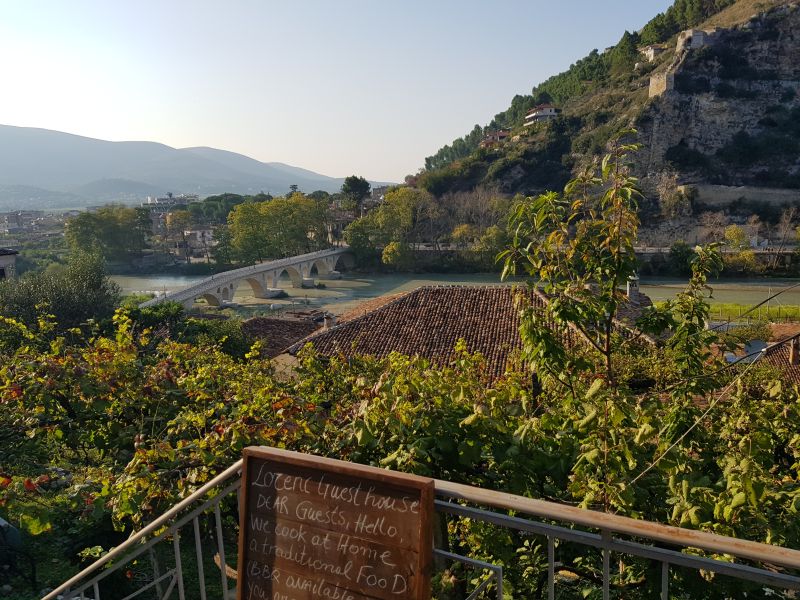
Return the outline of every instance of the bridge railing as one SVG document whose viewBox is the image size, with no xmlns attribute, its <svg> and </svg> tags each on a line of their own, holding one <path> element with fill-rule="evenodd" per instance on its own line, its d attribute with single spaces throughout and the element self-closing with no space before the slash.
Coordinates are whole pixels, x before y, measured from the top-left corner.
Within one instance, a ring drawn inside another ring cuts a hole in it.
<svg viewBox="0 0 800 600">
<path fill-rule="evenodd" d="M 182 289 L 167 293 L 142 303 L 140 307 L 148 307 L 164 301 L 180 298 L 185 299 L 202 293 L 213 287 L 224 285 L 241 279 L 251 275 L 283 268 L 302 262 L 324 258 L 345 252 L 344 248 L 338 247 L 267 262 L 231 270 L 208 277 L 192 285 Z"/>
<path fill-rule="evenodd" d="M 800 590 L 800 551 L 614 515 L 443 481 L 435 480 L 438 527 L 445 531 L 462 520 L 494 527 L 530 542 L 531 554 L 537 554 L 546 567 L 536 598 L 553 600 L 559 590 L 575 595 L 575 574 L 565 575 L 571 566 L 564 563 L 564 551 L 579 546 L 595 548 L 598 562 L 587 580 L 602 598 L 634 597 L 634 593 L 610 565 L 639 559 L 651 565 L 650 595 L 636 597 L 670 598 L 670 587 L 685 571 L 697 573 L 696 581 L 711 590 L 718 584 L 710 575 L 735 578 L 763 586 L 762 597 L 797 598 L 791 594 L 772 590 Z M 236 542 L 238 534 L 237 494 L 240 487 L 242 460 L 239 461 L 99 560 L 45 596 L 44 600 L 123 598 L 230 600 L 236 597 Z M 471 582 L 463 597 L 503 600 L 504 566 L 455 552 L 466 550 L 440 547 L 434 551 L 436 569 L 441 570 L 459 563 L 474 573 L 464 580 Z"/>
</svg>

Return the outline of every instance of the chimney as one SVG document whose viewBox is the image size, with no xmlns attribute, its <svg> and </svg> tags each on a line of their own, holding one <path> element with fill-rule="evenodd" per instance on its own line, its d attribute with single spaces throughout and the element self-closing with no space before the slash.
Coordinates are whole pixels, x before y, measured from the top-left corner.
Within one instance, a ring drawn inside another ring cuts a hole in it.
<svg viewBox="0 0 800 600">
<path fill-rule="evenodd" d="M 323 320 L 323 329 L 328 330 L 332 328 L 336 325 L 336 316 L 331 313 L 325 313 Z"/>
<path fill-rule="evenodd" d="M 635 274 L 630 276 L 629 277 L 627 283 L 627 291 L 626 291 L 628 299 L 633 302 L 637 302 L 639 294 L 639 278 Z"/>
<path fill-rule="evenodd" d="M 790 340 L 789 347 L 789 365 L 796 366 L 800 361 L 800 339 L 796 336 Z"/>
</svg>

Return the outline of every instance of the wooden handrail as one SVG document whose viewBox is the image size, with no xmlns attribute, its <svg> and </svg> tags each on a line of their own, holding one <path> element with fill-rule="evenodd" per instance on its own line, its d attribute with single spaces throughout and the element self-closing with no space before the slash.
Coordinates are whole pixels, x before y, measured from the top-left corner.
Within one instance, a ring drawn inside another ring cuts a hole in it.
<svg viewBox="0 0 800 600">
<path fill-rule="evenodd" d="M 435 488 L 438 496 L 470 502 L 474 504 L 513 511 L 543 518 L 572 523 L 607 531 L 645 538 L 673 545 L 695 548 L 800 569 L 800 551 L 788 548 L 688 529 L 606 513 L 469 486 L 435 479 Z"/>
</svg>

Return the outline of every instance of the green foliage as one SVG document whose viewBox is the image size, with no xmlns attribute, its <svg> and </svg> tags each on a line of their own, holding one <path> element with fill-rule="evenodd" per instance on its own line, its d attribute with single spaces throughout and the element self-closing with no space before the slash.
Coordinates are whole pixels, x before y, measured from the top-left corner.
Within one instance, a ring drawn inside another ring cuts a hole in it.
<svg viewBox="0 0 800 600">
<path fill-rule="evenodd" d="M 27 273 L 18 279 L 0 281 L 0 315 L 15 318 L 30 326 L 38 323 L 42 310 L 52 315 L 61 328 L 67 329 L 85 323 L 88 319 L 101 320 L 111 317 L 119 301 L 119 287 L 107 278 L 103 259 L 95 254 L 73 254 L 66 266 L 58 266 L 43 273 Z"/>
<path fill-rule="evenodd" d="M 744 325 L 737 326 L 720 335 L 721 340 L 726 344 L 741 345 L 745 344 L 754 340 L 769 341 L 772 336 L 772 330 L 768 322 L 764 321 L 755 321 Z"/>
<path fill-rule="evenodd" d="M 354 175 L 346 177 L 341 187 L 341 193 L 345 198 L 353 203 L 360 210 L 361 204 L 366 197 L 370 194 L 371 185 L 365 178 Z"/>
<path fill-rule="evenodd" d="M 633 480 L 687 430 L 700 413 L 693 402 L 663 402 L 660 396 L 685 379 L 678 350 L 639 350 L 617 369 L 620 381 L 635 372 L 655 379 L 655 392 L 609 403 L 609 441 L 605 455 L 599 436 L 605 416 L 600 408 L 612 389 L 593 375 L 580 382 L 575 397 L 556 389 L 533 395 L 528 374 L 514 369 L 495 382 L 485 380 L 483 357 L 469 354 L 461 343 L 448 367 L 435 367 L 425 360 L 393 355 L 381 360 L 366 358 L 321 360 L 308 350 L 302 353 L 297 379 L 275 378 L 268 362 L 251 353 L 243 360 L 234 360 L 215 345 L 193 345 L 155 339 L 120 313 L 111 336 L 23 346 L 0 363 L 0 432 L 4 451 L 0 459 L 0 513 L 48 540 L 68 534 L 85 547 L 117 543 L 109 527 L 112 518 L 118 528 L 140 527 L 236 460 L 244 446 L 264 444 L 375 465 L 528 496 L 595 506 L 608 494 L 616 512 L 749 539 L 796 546 L 800 539 L 797 512 L 800 506 L 796 469 L 800 456 L 800 404 L 796 390 L 774 384 L 774 373 L 751 371 L 735 392 L 637 482 Z M 546 542 L 535 536 L 518 536 L 479 522 L 453 518 L 445 536 L 451 548 L 470 548 L 475 556 L 503 565 L 509 598 L 534 598 L 546 569 Z M 589 591 L 595 586 L 584 574 L 600 566 L 600 556 L 591 549 L 556 545 L 557 560 Z M 658 591 L 659 578 L 647 579 L 648 562 L 627 560 L 613 587 L 632 579 L 646 582 L 624 592 L 627 598 L 648 598 Z M 694 598 L 716 597 L 692 577 L 675 570 L 671 583 L 672 592 Z M 676 303 L 697 332 L 703 332 L 702 307 L 691 294 Z M 743 591 L 718 581 L 712 589 L 725 598 Z M 71 479 L 62 483 L 51 465 L 68 469 Z M 700 362 L 701 374 L 716 366 Z M 758 589 L 748 589 L 748 597 L 758 597 Z M 605 465 L 609 478 L 597 477 Z M 689 330 L 678 339 L 692 340 Z"/>
<path fill-rule="evenodd" d="M 746 231 L 740 225 L 732 224 L 725 228 L 724 236 L 726 243 L 731 250 L 741 251 L 750 247 L 749 239 Z"/>
<path fill-rule="evenodd" d="M 109 204 L 91 212 L 83 212 L 68 220 L 66 224 L 65 236 L 71 252 L 99 253 L 108 261 L 129 261 L 140 256 L 145 246 L 146 239 L 150 229 L 150 220 L 146 210 L 127 207 L 120 205 Z"/>
<path fill-rule="evenodd" d="M 392 241 L 386 245 L 382 253 L 381 259 L 383 264 L 393 267 L 399 270 L 404 270 L 409 268 L 412 264 L 413 256 L 410 248 L 405 242 Z"/>
<path fill-rule="evenodd" d="M 59 335 L 53 320 L 42 316 L 31 326 L 5 319 L 0 325 L 0 463 L 0 514 L 47 540 L 70 537 L 93 553 L 116 542 L 110 532 L 100 540 L 89 533 L 139 528 L 229 466 L 247 445 L 268 445 L 384 467 L 736 537 L 795 547 L 800 544 L 800 391 L 766 367 L 730 368 L 712 350 L 721 340 L 709 328 L 709 277 L 723 266 L 717 247 L 693 249 L 688 289 L 639 319 L 641 330 L 662 335 L 662 345 L 646 343 L 613 320 L 625 301 L 620 288 L 635 269 L 637 187 L 624 162 L 633 146 L 616 139 L 610 155 L 559 193 L 517 199 L 511 214 L 512 246 L 505 254 L 507 274 L 517 268 L 550 297 L 537 303 L 531 289 L 520 293 L 523 351 L 499 380 L 487 378 L 485 360 L 458 343 L 450 363 L 441 367 L 411 356 L 318 358 L 310 347 L 300 353 L 296 378 L 277 377 L 256 346 L 238 359 L 223 347 L 236 325 L 188 324 L 182 343 L 169 330 L 182 327 L 180 306 L 168 305 L 132 316 L 118 311 L 109 331 Z M 535 535 L 520 535 L 471 519 L 451 518 L 442 534 L 448 547 L 503 566 L 507 598 L 539 598 L 546 573 L 547 540 Z M 706 580 L 675 568 L 669 585 L 673 596 L 691 598 L 768 597 L 759 584 Z M 597 596 L 601 554 L 590 548 L 558 543 L 555 557 L 583 597 Z M 649 560 L 625 559 L 610 582 L 617 596 L 636 599 L 656 597 L 661 586 Z M 400 238 L 389 243 L 407 244 L 419 219 L 420 191 L 412 189 L 387 200 L 390 209 L 372 218 Z M 463 597 L 463 571 L 454 571 L 437 577 L 436 598 Z M 504 232 L 486 229 L 486 248 L 498 243 Z M 54 465 L 67 469 L 70 479 L 53 470 Z M 540 385 L 531 386 L 531 368 Z"/>
<path fill-rule="evenodd" d="M 644 26 L 640 33 L 641 43 L 646 45 L 664 42 L 674 35 L 683 30 L 696 26 L 706 19 L 732 4 L 736 0 L 676 0 L 670 8 L 655 17 Z"/>
<path fill-rule="evenodd" d="M 430 194 L 423 190 L 407 187 L 398 187 L 389 191 L 381 205 L 369 212 L 366 216 L 351 223 L 345 231 L 345 237 L 349 244 L 354 245 L 356 253 L 370 253 L 380 247 L 384 247 L 393 242 L 408 244 L 430 239 L 431 228 L 435 226 L 439 215 L 438 208 Z"/>
<path fill-rule="evenodd" d="M 694 251 L 684 240 L 678 240 L 671 245 L 669 252 L 669 264 L 671 272 L 676 275 L 683 276 L 687 276 L 691 274 L 691 262 L 694 256 Z"/>
<path fill-rule="evenodd" d="M 228 215 L 229 252 L 240 262 L 248 263 L 303 254 L 328 247 L 327 234 L 328 210 L 327 201 L 317 201 L 296 192 L 287 198 L 280 198 L 262 202 L 249 202 L 237 205 Z"/>
<path fill-rule="evenodd" d="M 636 263 L 634 244 L 638 227 L 637 204 L 638 191 L 624 164 L 625 155 L 637 146 L 617 143 L 612 153 L 604 158 L 598 173 L 588 170 L 579 178 L 570 182 L 562 195 L 551 193 L 519 201 L 512 212 L 510 228 L 514 233 L 511 249 L 504 253 L 505 262 L 504 275 L 516 274 L 521 267 L 551 299 L 544 307 L 527 306 L 523 323 L 523 338 L 542 375 L 572 387 L 572 382 L 562 381 L 564 370 L 577 375 L 581 369 L 580 363 L 568 368 L 569 352 L 553 342 L 553 328 L 545 325 L 555 323 L 557 331 L 576 326 L 595 350 L 604 355 L 606 379 L 612 383 L 613 323 L 623 299 L 618 287 L 634 274 Z"/>
</svg>

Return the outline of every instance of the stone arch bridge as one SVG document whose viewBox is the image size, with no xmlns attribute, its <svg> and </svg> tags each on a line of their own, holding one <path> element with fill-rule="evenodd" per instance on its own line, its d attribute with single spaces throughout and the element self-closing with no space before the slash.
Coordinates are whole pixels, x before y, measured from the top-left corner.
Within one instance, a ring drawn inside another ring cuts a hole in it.
<svg viewBox="0 0 800 600">
<path fill-rule="evenodd" d="M 291 279 L 293 287 L 311 287 L 315 286 L 314 273 L 332 279 L 341 277 L 337 267 L 341 264 L 347 267 L 352 267 L 352 255 L 347 247 L 340 247 L 257 264 L 213 275 L 189 287 L 160 295 L 140 305 L 142 307 L 152 306 L 165 301 L 173 301 L 181 303 L 187 310 L 192 307 L 196 299 L 203 298 L 210 306 L 219 306 L 227 301 L 231 301 L 239 285 L 244 282 L 249 284 L 256 298 L 272 298 L 282 293 L 278 286 L 279 279 L 285 274 Z"/>
</svg>

